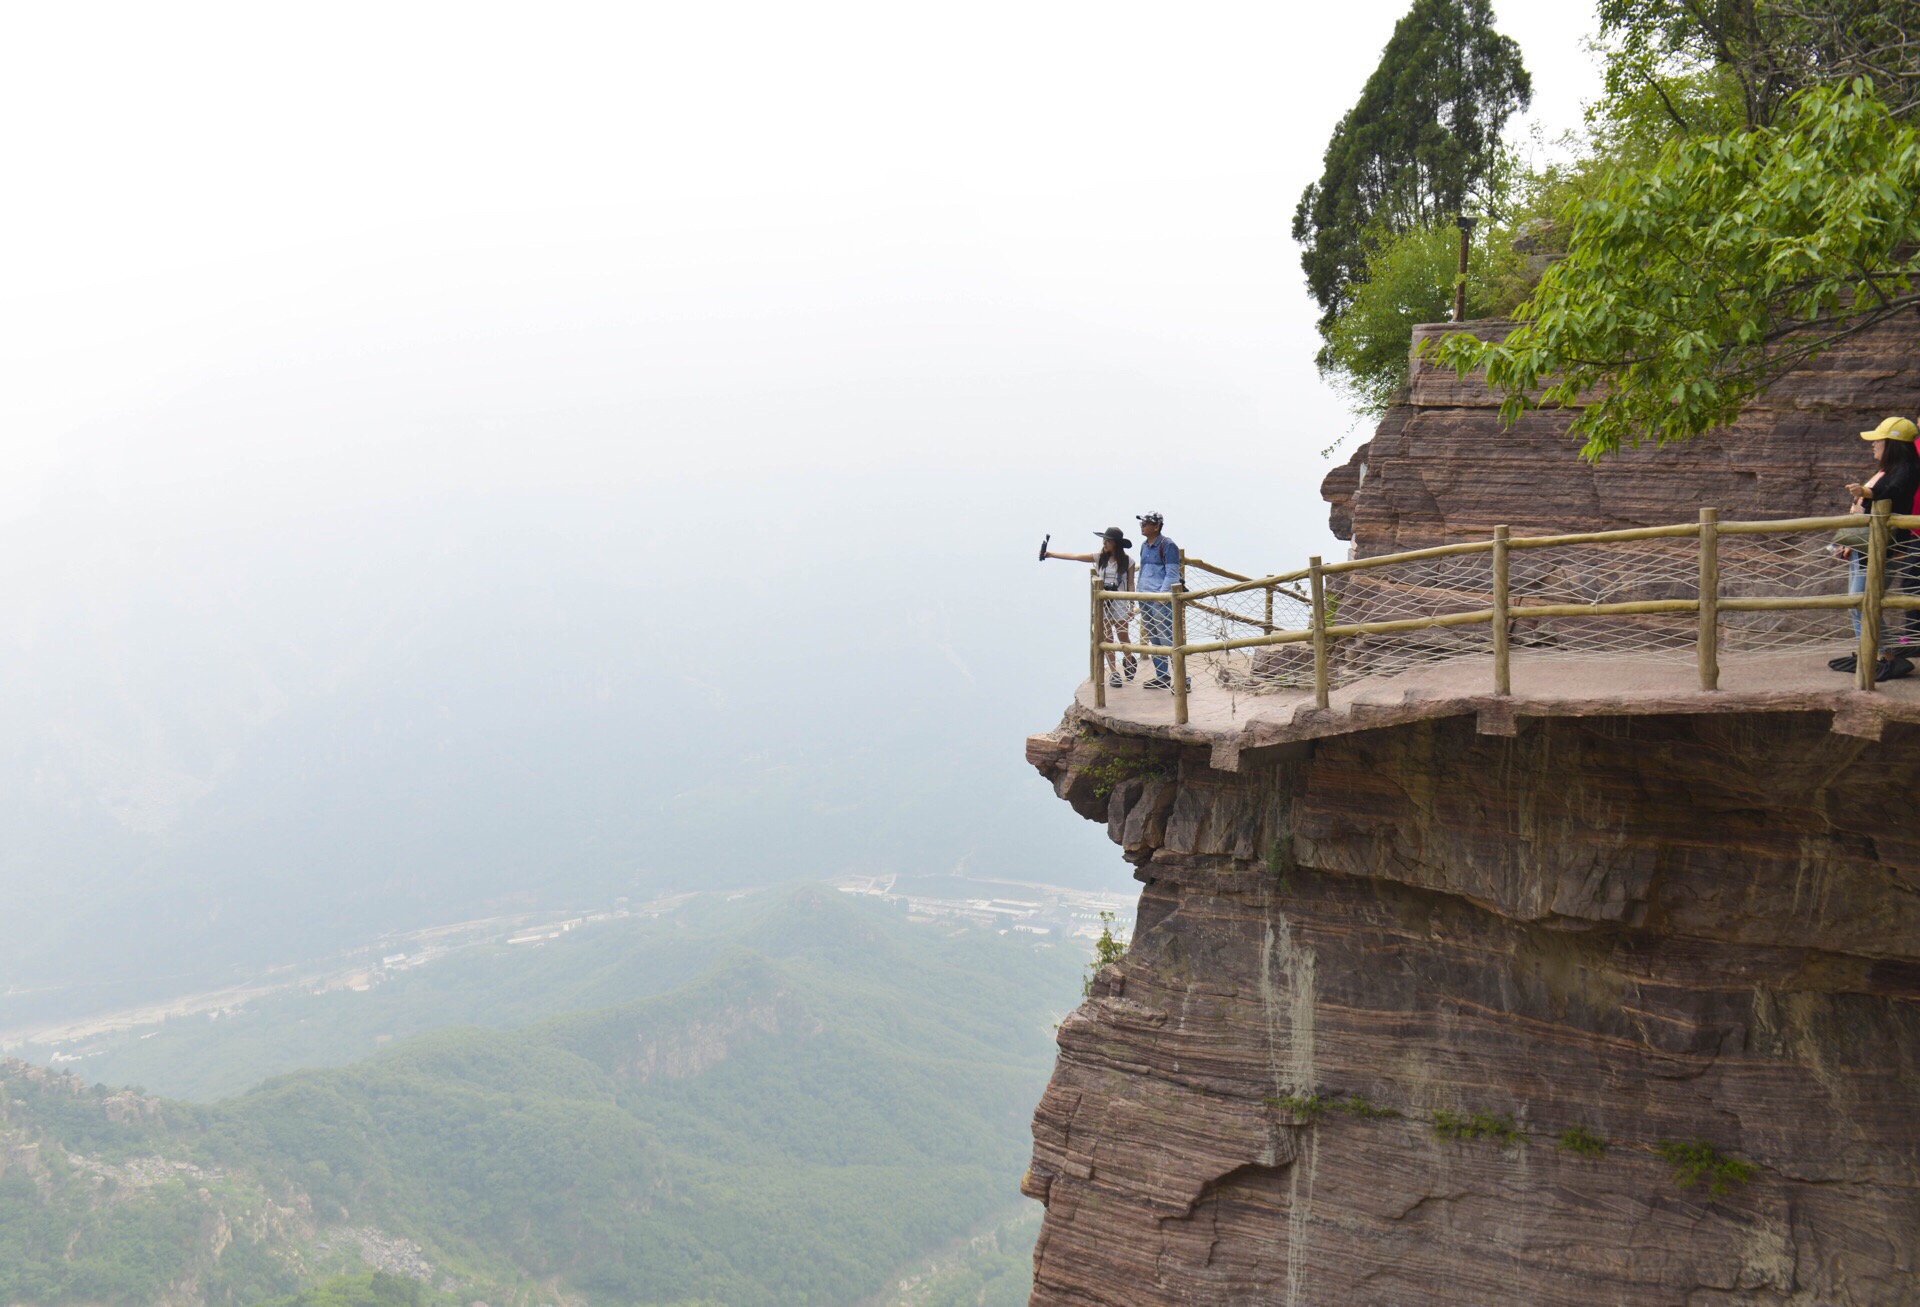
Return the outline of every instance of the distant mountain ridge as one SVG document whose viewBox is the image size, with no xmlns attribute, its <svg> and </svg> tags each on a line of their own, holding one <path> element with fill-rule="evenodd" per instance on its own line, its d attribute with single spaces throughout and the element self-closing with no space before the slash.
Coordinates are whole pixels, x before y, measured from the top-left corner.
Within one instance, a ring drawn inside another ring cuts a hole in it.
<svg viewBox="0 0 1920 1307">
<path fill-rule="evenodd" d="M 1074 1001 L 1078 955 L 985 930 L 949 933 L 909 925 L 888 909 L 810 886 L 741 913 L 732 940 L 693 979 L 664 993 L 511 1030 L 448 1029 L 403 1040 L 363 1063 L 280 1076 L 243 1095 L 203 1106 L 115 1091 L 16 1062 L 0 1063 L 0 1300 L 12 1303 L 253 1303 L 361 1264 L 372 1236 L 417 1249 L 431 1287 L 506 1298 L 538 1285 L 583 1303 L 853 1303 L 880 1291 L 890 1271 L 1017 1205 L 1028 1108 L 1045 1077 L 1053 1017 Z"/>
<path fill-rule="evenodd" d="M 229 983 L 395 931 L 522 910 L 563 911 L 687 890 L 797 883 L 849 873 L 1047 868 L 1052 881 L 1124 886 L 1074 831 L 1062 837 L 1027 791 L 1004 738 L 1051 694 L 1028 662 L 998 657 L 956 667 L 947 630 L 1041 629 L 1050 591 L 1010 596 L 1003 583 L 923 601 L 925 565 L 872 544 L 923 535 L 921 509 L 835 481 L 805 495 L 820 514 L 848 498 L 881 515 L 856 535 L 827 531 L 805 543 L 806 574 L 852 585 L 846 603 L 822 603 L 750 535 L 755 522 L 788 506 L 793 485 L 756 485 L 743 469 L 721 501 L 697 495 L 612 505 L 540 500 L 408 503 L 389 512 L 267 523 L 233 533 L 202 531 L 164 516 L 136 526 L 111 504 L 80 502 L 45 520 L 1 525 L 0 676 L 25 689 L 0 704 L 0 1027 L 80 1015 Z M 660 556 L 697 544 L 698 561 Z"/>
</svg>

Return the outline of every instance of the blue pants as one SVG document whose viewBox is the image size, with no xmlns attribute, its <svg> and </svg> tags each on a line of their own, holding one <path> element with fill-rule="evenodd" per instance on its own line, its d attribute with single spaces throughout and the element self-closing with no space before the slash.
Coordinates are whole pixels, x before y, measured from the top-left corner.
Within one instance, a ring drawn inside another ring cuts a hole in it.
<svg viewBox="0 0 1920 1307">
<path fill-rule="evenodd" d="M 1143 622 L 1143 644 L 1172 647 L 1172 612 L 1170 603 L 1148 601 L 1140 604 Z M 1163 680 L 1170 678 L 1168 657 L 1153 654 L 1152 659 L 1157 677 Z"/>
<path fill-rule="evenodd" d="M 1887 561 L 1886 572 L 1886 588 L 1888 592 L 1913 592 L 1915 575 L 1920 568 L 1920 544 L 1903 542 L 1895 545 Z M 1883 649 L 1891 642 L 1910 641 L 1914 635 L 1920 634 L 1920 610 L 1907 610 L 1902 618 L 1893 618 L 1890 613 L 1881 624 L 1880 644 Z M 1849 559 L 1849 594 L 1864 593 L 1866 579 L 1865 550 L 1854 548 Z M 1855 610 L 1850 614 L 1855 638 L 1859 635 L 1861 623 L 1859 611 Z M 1887 628 L 1889 620 L 1895 623 L 1895 630 L 1890 633 Z"/>
<path fill-rule="evenodd" d="M 1852 595 L 1863 594 L 1865 587 L 1865 563 L 1863 557 L 1863 550 L 1856 548 L 1851 551 L 1848 565 L 1849 571 L 1848 593 Z M 1860 611 L 1856 609 L 1850 615 L 1854 634 L 1857 640 L 1860 633 L 1861 625 Z"/>
</svg>

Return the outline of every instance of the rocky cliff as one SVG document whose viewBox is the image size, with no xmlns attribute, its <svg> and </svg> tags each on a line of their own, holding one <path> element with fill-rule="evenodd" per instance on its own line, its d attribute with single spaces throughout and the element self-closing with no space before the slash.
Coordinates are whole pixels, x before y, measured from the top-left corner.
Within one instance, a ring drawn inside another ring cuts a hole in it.
<svg viewBox="0 0 1920 1307">
<path fill-rule="evenodd" d="M 1920 1304 L 1920 767 L 1920 726 L 1891 721 L 1875 740 L 1834 733 L 1834 713 L 1743 705 L 1728 710 L 1522 716 L 1493 734 L 1472 714 L 1369 726 L 1237 753 L 1212 747 L 1198 730 L 1135 729 L 1076 707 L 1055 731 L 1028 741 L 1028 758 L 1081 816 L 1104 823 L 1143 886 L 1133 945 L 1060 1028 L 1057 1070 L 1036 1114 L 1027 1192 L 1047 1206 L 1035 1260 L 1034 1304 L 1545 1305 Z M 1327 492 L 1361 553 L 1424 545 L 1510 523 L 1518 533 L 1676 520 L 1714 503 L 1729 517 L 1823 510 L 1862 462 L 1857 430 L 1920 399 L 1902 328 L 1799 379 L 1728 437 L 1590 468 L 1578 462 L 1555 414 L 1501 434 L 1487 401 L 1427 375 Z"/>
<path fill-rule="evenodd" d="M 1846 511 L 1845 485 L 1871 469 L 1858 434 L 1890 414 L 1914 416 L 1920 409 L 1920 322 L 1900 321 L 1863 334 L 1782 380 L 1732 428 L 1676 446 L 1625 451 L 1596 465 L 1580 461 L 1567 410 L 1530 411 L 1510 430 L 1498 425 L 1498 400 L 1481 381 L 1414 361 L 1408 392 L 1345 464 L 1330 473 L 1322 486 L 1337 537 L 1351 540 L 1359 557 L 1490 535 L 1493 525 L 1508 523 L 1517 536 L 1692 521 L 1702 506 L 1717 507 L 1723 519 L 1809 515 Z M 1510 325 L 1496 321 L 1417 327 L 1415 340 L 1462 329 L 1490 338 Z"/>
</svg>

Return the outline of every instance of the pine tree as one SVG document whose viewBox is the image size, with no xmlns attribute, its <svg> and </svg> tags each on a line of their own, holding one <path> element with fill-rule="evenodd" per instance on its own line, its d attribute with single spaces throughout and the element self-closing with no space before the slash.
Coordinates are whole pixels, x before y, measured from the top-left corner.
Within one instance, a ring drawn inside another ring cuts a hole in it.
<svg viewBox="0 0 1920 1307">
<path fill-rule="evenodd" d="M 1325 152 L 1323 176 L 1305 190 L 1295 214 L 1292 237 L 1306 247 L 1302 260 L 1310 292 L 1325 312 L 1320 325 L 1325 332 L 1348 299 L 1349 287 L 1365 277 L 1365 236 L 1371 226 L 1392 234 L 1451 219 L 1496 163 L 1501 130 L 1512 113 L 1529 105 L 1532 87 L 1516 42 L 1494 30 L 1489 0 L 1416 0 L 1394 31 L 1360 97 L 1336 129 Z"/>
</svg>

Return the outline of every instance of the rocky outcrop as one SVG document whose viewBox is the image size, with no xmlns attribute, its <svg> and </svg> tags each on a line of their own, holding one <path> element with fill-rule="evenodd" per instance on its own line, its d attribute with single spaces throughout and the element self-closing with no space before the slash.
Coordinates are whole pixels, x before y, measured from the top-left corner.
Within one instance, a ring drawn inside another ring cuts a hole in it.
<svg viewBox="0 0 1920 1307">
<path fill-rule="evenodd" d="M 1920 728 L 1893 725 L 1877 745 L 1832 734 L 1814 713 L 1524 721 L 1514 736 L 1479 735 L 1465 717 L 1322 738 L 1218 772 L 1202 748 L 1102 734 L 1073 724 L 1029 742 L 1029 758 L 1082 815 L 1105 822 L 1144 884 L 1134 944 L 1060 1029 L 1058 1069 L 1037 1113 L 1028 1192 L 1048 1205 L 1036 1259 L 1035 1304 L 1736 1304 L 1907 1304 L 1920 1302 L 1920 849 L 1906 796 L 1920 776 Z M 1709 1172 L 1683 1187 L 1687 1147 Z"/>
<path fill-rule="evenodd" d="M 1043 1307 L 1275 1304 L 1302 1307 L 1498 1304 L 1525 1307 L 1920 1306 L 1920 725 L 1837 685 L 1817 706 L 1766 692 L 1622 703 L 1383 700 L 1269 729 L 1152 726 L 1078 704 L 1058 730 L 1028 741 L 1028 758 L 1081 815 L 1103 823 L 1144 886 L 1132 945 L 1060 1028 L 1057 1071 L 1036 1113 L 1027 1193 L 1046 1204 L 1032 1302 Z M 1920 324 L 1899 323 L 1858 338 L 1785 381 L 1727 433 L 1583 464 L 1562 412 L 1534 412 L 1506 431 L 1483 385 L 1417 366 L 1406 398 L 1323 488 L 1335 531 L 1366 556 L 1487 536 L 1498 523 L 1534 535 L 1687 521 L 1711 505 L 1727 520 L 1836 512 L 1868 460 L 1857 433 L 1889 414 L 1920 411 Z"/>
<path fill-rule="evenodd" d="M 1920 414 L 1920 321 L 1902 320 L 1865 332 L 1783 379 L 1732 427 L 1674 447 L 1627 450 L 1593 465 L 1580 461 L 1567 410 L 1532 410 L 1508 430 L 1498 423 L 1498 400 L 1476 376 L 1464 380 L 1415 358 L 1407 397 L 1388 411 L 1373 436 L 1322 483 L 1334 534 L 1353 543 L 1355 556 L 1369 556 L 1466 539 L 1486 539 L 1496 524 L 1508 524 L 1518 536 L 1692 521 L 1702 506 L 1717 507 L 1723 519 L 1795 516 L 1846 511 L 1845 484 L 1861 478 L 1870 461 L 1857 435 L 1890 414 Z M 1416 327 L 1416 341 L 1463 329 L 1491 339 L 1511 326 L 1500 321 Z"/>
</svg>

